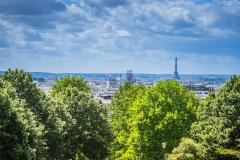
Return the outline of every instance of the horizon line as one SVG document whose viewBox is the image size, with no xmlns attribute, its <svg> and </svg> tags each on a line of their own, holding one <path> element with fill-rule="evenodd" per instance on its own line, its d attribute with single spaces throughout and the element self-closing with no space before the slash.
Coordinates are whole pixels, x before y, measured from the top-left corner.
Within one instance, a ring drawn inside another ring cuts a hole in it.
<svg viewBox="0 0 240 160">
<path fill-rule="evenodd" d="M 123 72 L 55 72 L 39 71 L 27 71 L 23 69 L 17 69 L 19 70 L 23 70 L 24 72 L 31 73 L 39 73 L 56 74 L 125 74 L 126 72 L 127 71 Z M 179 75 L 218 75 L 225 76 L 240 75 L 240 72 L 239 74 L 233 73 L 220 73 L 222 74 L 216 73 L 179 73 Z M 133 72 L 133 74 L 144 74 L 161 75 L 173 75 L 173 73 L 152 73 L 148 72 L 150 73 L 142 72 Z M 2 71 L 4 70 L 0 70 L 0 72 L 5 72 L 8 70 Z M 16 69 L 12 69 L 10 70 L 14 70 Z"/>
</svg>

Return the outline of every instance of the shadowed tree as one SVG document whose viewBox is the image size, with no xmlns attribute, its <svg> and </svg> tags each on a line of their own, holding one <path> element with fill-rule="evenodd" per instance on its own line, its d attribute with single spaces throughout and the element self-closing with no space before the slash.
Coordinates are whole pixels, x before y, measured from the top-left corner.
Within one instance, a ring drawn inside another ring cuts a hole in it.
<svg viewBox="0 0 240 160">
<path fill-rule="evenodd" d="M 74 77 L 74 84 L 67 85 L 66 83 L 72 83 L 73 77 L 66 77 L 59 80 L 53 85 L 52 96 L 52 100 L 53 104 L 54 112 L 59 121 L 60 126 L 58 131 L 61 135 L 59 141 L 61 142 L 57 148 L 60 148 L 60 152 L 56 153 L 63 159 L 70 158 L 74 159 L 74 158 L 83 156 L 87 158 L 92 159 L 100 160 L 105 158 L 109 154 L 108 151 L 109 143 L 111 142 L 112 134 L 111 134 L 107 119 L 107 114 L 105 106 L 99 103 L 94 101 L 92 96 L 86 83 L 82 79 Z"/>
<path fill-rule="evenodd" d="M 36 116 L 28 106 L 28 105 L 24 99 L 19 98 L 15 88 L 10 85 L 12 84 L 0 80 L 0 159 L 9 159 L 7 160 L 16 159 L 44 159 L 47 149 L 44 138 L 44 126 L 38 122 Z"/>
<path fill-rule="evenodd" d="M 49 105 L 45 93 L 38 88 L 37 87 L 30 74 L 25 72 L 22 70 L 20 70 L 16 69 L 15 71 L 9 70 L 4 73 L 2 77 L 3 80 L 8 82 L 16 89 L 16 93 L 19 97 L 20 98 L 25 100 L 27 104 L 27 105 L 36 115 L 38 119 L 41 123 L 45 123 L 47 121 L 49 114 L 48 107 Z"/>
</svg>

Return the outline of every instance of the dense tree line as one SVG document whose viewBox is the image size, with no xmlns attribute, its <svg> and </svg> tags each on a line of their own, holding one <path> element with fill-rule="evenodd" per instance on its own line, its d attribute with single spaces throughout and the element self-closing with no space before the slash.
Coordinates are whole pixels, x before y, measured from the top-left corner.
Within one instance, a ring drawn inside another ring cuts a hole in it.
<svg viewBox="0 0 240 160">
<path fill-rule="evenodd" d="M 89 88 L 82 78 L 69 77 L 63 78 L 55 83 L 51 92 L 48 96 L 36 86 L 30 74 L 26 73 L 21 70 L 13 71 L 9 70 L 0 77 L 0 159 L 8 160 L 15 159 L 23 160 L 46 159 L 50 160 L 55 159 L 63 160 L 68 159 L 103 159 L 107 157 L 109 153 L 109 146 L 112 136 L 107 119 L 107 110 L 101 103 L 94 101 Z"/>
<path fill-rule="evenodd" d="M 0 78 L 0 159 L 7 160 L 15 159 L 24 160 L 63 160 L 67 159 L 84 160 L 99 160 L 103 159 L 114 160 L 157 160 L 161 159 L 170 160 L 235 160 L 240 159 L 240 76 L 233 76 L 217 93 L 211 94 L 205 99 L 199 99 L 178 82 L 173 80 L 159 81 L 156 85 L 148 87 L 141 84 L 137 85 L 133 85 L 127 82 L 121 86 L 114 96 L 111 104 L 107 106 L 93 99 L 90 88 L 82 78 L 72 77 L 65 77 L 58 80 L 53 84 L 51 92 L 47 94 L 38 88 L 34 82 L 31 75 L 21 70 L 7 70 Z"/>
</svg>

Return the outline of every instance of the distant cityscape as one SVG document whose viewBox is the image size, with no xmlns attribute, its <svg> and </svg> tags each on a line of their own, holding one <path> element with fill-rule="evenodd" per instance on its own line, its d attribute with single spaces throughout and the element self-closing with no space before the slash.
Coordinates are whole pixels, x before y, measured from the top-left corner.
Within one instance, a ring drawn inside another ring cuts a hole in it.
<svg viewBox="0 0 240 160">
<path fill-rule="evenodd" d="M 211 74 L 207 75 L 195 74 L 179 74 L 178 69 L 178 62 L 177 57 L 175 59 L 174 70 L 173 74 L 143 74 L 135 73 L 131 70 L 127 70 L 126 73 L 63 73 L 55 74 L 57 73 L 35 72 L 30 72 L 32 75 L 34 80 L 39 88 L 43 90 L 48 93 L 51 89 L 51 85 L 58 79 L 62 77 L 69 76 L 83 77 L 91 88 L 93 96 L 96 100 L 100 100 L 104 103 L 110 103 L 112 98 L 117 90 L 118 90 L 119 86 L 123 84 L 127 81 L 133 84 L 139 84 L 141 83 L 147 86 L 155 85 L 159 80 L 165 80 L 174 79 L 178 81 L 187 87 L 191 91 L 201 98 L 206 97 L 209 93 L 218 91 L 229 79 L 232 75 L 215 75 Z M 4 72 L 0 72 L 1 75 Z"/>
</svg>

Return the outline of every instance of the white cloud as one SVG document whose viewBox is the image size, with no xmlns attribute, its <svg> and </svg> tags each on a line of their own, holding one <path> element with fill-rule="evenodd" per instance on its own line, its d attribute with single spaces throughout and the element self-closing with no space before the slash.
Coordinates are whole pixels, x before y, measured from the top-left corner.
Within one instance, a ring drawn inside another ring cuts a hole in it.
<svg viewBox="0 0 240 160">
<path fill-rule="evenodd" d="M 232 40 L 235 44 L 240 38 L 240 30 L 239 26 L 240 22 L 236 22 L 239 15 L 239 1 L 234 0 L 224 1 L 201 2 L 192 0 L 180 0 L 170 1 L 166 0 L 158 1 L 153 0 L 145 1 L 130 1 L 124 5 L 107 2 L 99 1 L 96 3 L 89 3 L 80 0 L 75 3 L 67 3 L 64 11 L 56 13 L 45 19 L 43 24 L 50 24 L 55 27 L 48 28 L 46 25 L 44 30 L 35 27 L 19 20 L 12 16 L 6 16 L 0 15 L 0 32 L 7 40 L 10 44 L 7 51 L 17 55 L 19 53 L 27 55 L 21 58 L 40 56 L 47 58 L 55 56 L 69 64 L 74 61 L 76 67 L 78 62 L 88 67 L 86 63 L 101 62 L 106 65 L 110 61 L 117 63 L 118 59 L 122 61 L 126 61 L 125 66 L 131 63 L 136 63 L 135 67 L 146 66 L 152 68 L 160 61 L 164 64 L 161 60 L 167 61 L 176 55 L 184 57 L 187 54 L 192 55 L 196 52 L 203 55 L 219 55 L 219 45 L 223 48 L 220 56 L 227 54 L 235 55 L 236 50 L 240 48 L 227 41 Z M 228 52 L 230 47 L 233 47 L 232 52 Z M 30 16 L 23 17 L 24 20 Z M 39 40 L 34 40 L 34 37 Z"/>
<path fill-rule="evenodd" d="M 119 37 L 129 37 L 130 35 L 130 33 L 124 30 L 117 30 L 116 33 L 118 36 Z"/>
</svg>

